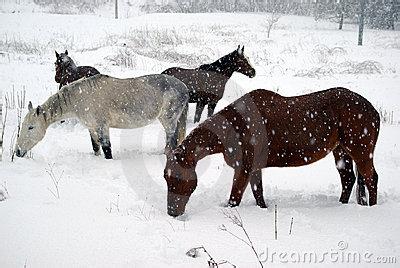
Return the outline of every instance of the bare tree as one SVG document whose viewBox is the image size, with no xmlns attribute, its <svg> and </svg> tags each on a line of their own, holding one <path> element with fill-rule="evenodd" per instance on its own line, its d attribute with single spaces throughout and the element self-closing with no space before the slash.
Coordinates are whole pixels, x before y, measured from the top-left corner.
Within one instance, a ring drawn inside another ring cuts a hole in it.
<svg viewBox="0 0 400 268">
<path fill-rule="evenodd" d="M 366 0 L 360 0 L 361 2 L 360 14 L 359 27 L 358 44 L 359 45 L 361 46 L 363 42 L 363 38 L 364 24 L 365 12 Z"/>
<path fill-rule="evenodd" d="M 345 0 L 339 0 L 339 26 L 339 30 L 342 30 L 344 21 L 344 5 L 343 1 Z"/>
<path fill-rule="evenodd" d="M 275 11 L 273 11 L 267 15 L 267 19 L 266 23 L 267 29 L 267 38 L 270 38 L 270 33 L 276 23 L 277 23 L 281 16 L 279 13 L 274 10 Z"/>
<path fill-rule="evenodd" d="M 118 0 L 115 0 L 115 19 L 118 19 Z"/>
</svg>

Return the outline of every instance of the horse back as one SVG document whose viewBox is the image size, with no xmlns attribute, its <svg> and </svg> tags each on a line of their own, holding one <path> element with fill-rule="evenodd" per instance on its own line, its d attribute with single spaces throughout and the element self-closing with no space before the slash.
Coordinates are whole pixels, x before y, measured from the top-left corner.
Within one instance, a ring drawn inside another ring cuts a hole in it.
<svg viewBox="0 0 400 268">
<path fill-rule="evenodd" d="M 349 90 L 342 88 L 335 88 L 300 96 L 286 97 L 267 90 L 256 90 L 246 94 L 220 112 L 212 121 L 220 117 L 218 124 L 227 126 L 224 134 L 218 136 L 227 138 L 221 142 L 231 148 L 225 154 L 227 162 L 232 151 L 249 152 L 253 156 L 246 158 L 251 160 L 252 164 L 257 163 L 258 167 L 274 166 L 278 167 L 306 165 L 319 160 L 328 154 L 340 144 L 355 144 L 362 146 L 367 143 L 371 143 L 375 146 L 379 128 L 379 116 L 371 104 L 363 97 Z M 237 155 L 230 158 L 237 160 Z M 210 122 L 215 126 L 215 122 Z"/>
<path fill-rule="evenodd" d="M 185 106 L 188 98 L 188 93 L 185 85 L 177 79 L 170 76 L 160 74 L 143 76 L 134 78 L 127 78 L 121 79 L 101 74 L 97 74 L 88 78 L 83 78 L 72 83 L 64 87 L 60 90 L 60 94 L 71 100 L 79 117 L 87 126 L 91 126 L 95 125 L 99 122 L 105 122 L 109 127 L 120 128 L 133 128 L 145 126 L 151 121 L 155 120 L 164 112 L 163 108 L 170 104 L 176 107 L 180 107 Z"/>
<path fill-rule="evenodd" d="M 85 77 L 90 77 L 101 73 L 95 68 L 90 66 L 78 66 L 77 68 L 77 72 L 78 78 L 76 79 L 79 79 Z"/>
<path fill-rule="evenodd" d="M 79 66 L 75 69 L 70 68 L 66 70 L 65 74 L 62 75 L 62 77 L 57 75 L 57 71 L 56 73 L 55 80 L 57 83 L 60 83 L 60 87 L 69 84 L 82 78 L 88 78 L 101 73 L 95 68 L 90 66 Z"/>
<path fill-rule="evenodd" d="M 162 74 L 166 74 L 174 77 L 178 79 L 184 83 L 187 87 L 189 91 L 190 98 L 189 102 L 195 102 L 204 101 L 206 102 L 217 101 L 223 97 L 223 95 L 226 83 L 228 81 L 229 77 L 228 78 L 221 74 L 216 72 L 205 69 L 198 68 L 194 69 L 188 69 L 176 67 L 172 67 L 162 72 Z"/>
</svg>

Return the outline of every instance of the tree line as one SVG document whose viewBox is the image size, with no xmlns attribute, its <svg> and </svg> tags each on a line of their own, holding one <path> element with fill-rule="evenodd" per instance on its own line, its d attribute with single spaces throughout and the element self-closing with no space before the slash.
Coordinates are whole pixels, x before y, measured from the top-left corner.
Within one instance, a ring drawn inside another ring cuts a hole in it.
<svg viewBox="0 0 400 268">
<path fill-rule="evenodd" d="M 322 19 L 329 19 L 339 22 L 339 29 L 342 29 L 344 23 L 358 23 L 360 15 L 362 2 L 365 1 L 365 24 L 372 28 L 383 29 L 395 29 L 395 23 L 399 20 L 400 4 L 400 0 L 167 0 L 161 1 L 153 0 L 149 0 L 141 6 L 142 11 L 147 12 L 182 12 L 186 13 L 209 12 L 269 12 L 285 14 L 312 16 L 317 20 Z"/>
</svg>

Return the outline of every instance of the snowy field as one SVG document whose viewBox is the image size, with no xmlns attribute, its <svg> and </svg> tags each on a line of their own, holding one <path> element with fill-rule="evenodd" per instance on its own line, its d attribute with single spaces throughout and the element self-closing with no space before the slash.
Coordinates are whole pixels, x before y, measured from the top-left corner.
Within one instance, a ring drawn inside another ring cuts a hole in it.
<svg viewBox="0 0 400 268">
<path fill-rule="evenodd" d="M 338 263 L 350 266 L 356 265 L 342 256 L 354 253 L 360 255 L 360 265 L 382 265 L 386 262 L 400 261 L 400 76 L 400 31 L 365 30 L 363 47 L 356 46 L 357 25 L 347 25 L 339 32 L 336 24 L 305 17 L 283 16 L 267 39 L 264 14 L 152 14 L 117 20 L 93 15 L 55 15 L 40 13 L 2 13 L 0 17 L 0 88 L 3 98 L 19 95 L 26 91 L 26 104 L 30 99 L 35 106 L 44 102 L 58 87 L 54 80 L 54 50 L 61 52 L 66 49 L 77 64 L 95 66 L 100 72 L 122 78 L 160 72 L 170 66 L 194 67 L 212 61 L 232 51 L 241 43 L 258 73 L 253 79 L 235 73 L 227 85 L 224 97 L 218 104 L 217 111 L 245 93 L 257 88 L 270 89 L 287 96 L 308 93 L 336 86 L 346 87 L 366 97 L 382 114 L 382 125 L 375 156 L 375 165 L 379 174 L 378 205 L 371 207 L 357 206 L 354 194 L 348 205 L 338 203 L 341 190 L 340 180 L 332 155 L 307 167 L 263 170 L 264 193 L 270 209 L 258 209 L 250 192 L 246 192 L 238 211 L 265 267 L 295 262 L 305 265 L 301 260 L 303 254 L 314 253 L 321 265 L 333 266 Z M 222 224 L 234 234 L 244 238 L 242 231 L 231 223 L 222 212 L 230 192 L 233 172 L 224 162 L 221 154 L 203 159 L 197 168 L 199 185 L 188 204 L 185 218 L 175 219 L 166 215 L 166 185 L 162 176 L 165 163 L 163 130 L 159 122 L 135 131 L 111 130 L 111 141 L 115 160 L 109 160 L 93 155 L 87 130 L 73 121 L 50 126 L 45 137 L 32 151 L 29 158 L 16 158 L 12 163 L 10 154 L 17 127 L 17 108 L 10 107 L 5 128 L 3 160 L 0 164 L 0 200 L 6 198 L 0 205 L 0 267 L 206 267 L 208 258 L 204 252 L 197 259 L 185 255 L 190 248 L 204 246 L 216 261 L 227 260 L 239 267 L 260 267 L 254 254 L 247 245 L 220 228 Z M 278 205 L 278 240 L 274 239 L 274 205 Z M 50 176 L 52 170 L 59 181 L 59 199 Z M 193 128 L 194 107 L 190 106 L 189 130 Z M 293 229 L 289 236 L 292 217 Z"/>
</svg>

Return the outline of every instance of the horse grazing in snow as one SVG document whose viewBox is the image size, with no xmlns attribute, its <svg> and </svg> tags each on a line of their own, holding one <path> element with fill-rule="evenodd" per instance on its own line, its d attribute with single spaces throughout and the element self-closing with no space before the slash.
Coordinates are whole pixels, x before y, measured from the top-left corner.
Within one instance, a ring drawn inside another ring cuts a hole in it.
<svg viewBox="0 0 400 268">
<path fill-rule="evenodd" d="M 15 151 L 17 156 L 22 157 L 43 138 L 50 124 L 68 118 L 76 118 L 88 128 L 94 142 L 93 146 L 96 155 L 100 154 L 100 145 L 103 150 L 106 159 L 112 158 L 109 128 L 117 128 L 126 129 L 143 127 L 158 119 L 164 127 L 166 134 L 166 152 L 177 146 L 178 139 L 184 139 L 186 124 L 186 115 L 189 97 L 187 87 L 179 80 L 170 76 L 158 74 L 126 79 L 119 79 L 99 74 L 92 77 L 79 80 L 61 88 L 57 93 L 53 95 L 42 105 L 34 109 L 31 102 L 28 107 L 29 111 L 22 124 L 20 134 L 17 140 Z"/>
<path fill-rule="evenodd" d="M 226 84 L 234 72 L 239 72 L 251 78 L 255 76 L 256 72 L 249 62 L 248 58 L 244 54 L 244 47 L 239 46 L 236 50 L 225 56 L 210 64 L 206 64 L 194 69 L 187 69 L 176 67 L 169 68 L 161 73 L 174 76 L 186 84 L 190 92 L 189 103 L 197 103 L 196 107 L 196 111 L 194 119 L 195 123 L 200 121 L 201 115 L 205 106 L 208 105 L 208 117 L 212 116 L 218 102 L 223 96 Z"/>
<path fill-rule="evenodd" d="M 90 77 L 101 73 L 93 67 L 89 66 L 76 66 L 75 62 L 68 56 L 68 52 L 66 49 L 65 53 L 59 53 L 55 50 L 56 58 L 55 66 L 56 68 L 55 80 L 59 85 L 59 90 L 63 86 L 73 82 L 79 79 L 84 78 Z"/>
<path fill-rule="evenodd" d="M 358 204 L 366 205 L 365 184 L 369 193 L 369 205 L 375 205 L 377 201 L 377 188 L 378 176 L 375 170 L 373 161 L 374 151 L 378 136 L 380 124 L 379 114 L 365 98 L 345 88 L 333 88 L 327 90 L 297 97 L 284 97 L 273 92 L 260 89 L 246 94 L 195 128 L 177 148 L 168 155 L 164 175 L 168 188 L 168 215 L 177 216 L 183 214 L 190 196 L 197 186 L 197 178 L 195 170 L 198 161 L 208 155 L 222 153 L 227 164 L 235 170 L 228 206 L 238 206 L 249 182 L 258 207 L 267 207 L 263 197 L 262 176 L 261 169 L 267 167 L 290 167 L 307 165 L 323 158 L 333 151 L 337 169 L 341 178 L 342 190 L 340 202 L 347 204 L 356 179 L 354 174 L 352 160 L 356 163 L 359 175 Z"/>
</svg>

